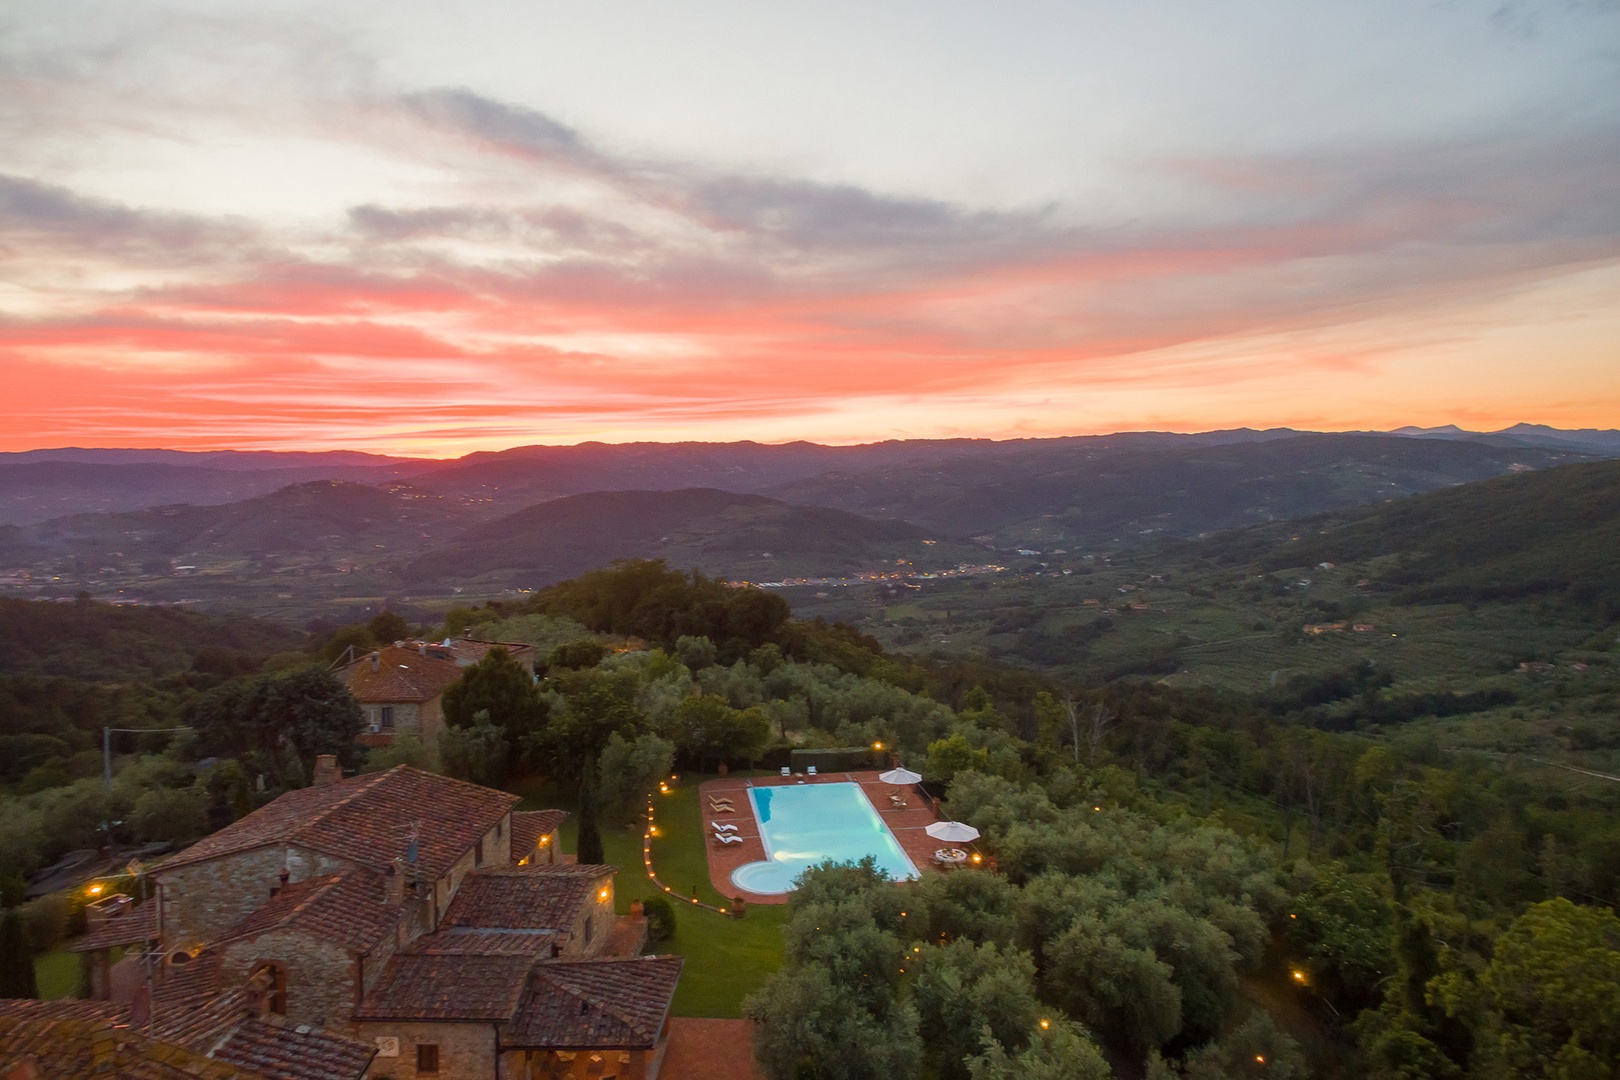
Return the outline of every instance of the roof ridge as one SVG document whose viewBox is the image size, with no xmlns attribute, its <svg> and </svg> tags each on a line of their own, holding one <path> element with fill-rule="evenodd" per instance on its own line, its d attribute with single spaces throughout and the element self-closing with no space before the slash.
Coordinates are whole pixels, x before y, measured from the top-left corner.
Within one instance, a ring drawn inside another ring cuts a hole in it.
<svg viewBox="0 0 1620 1080">
<path fill-rule="evenodd" d="M 384 779 L 407 767 L 402 764 L 375 774 L 363 774 L 348 781 L 354 786 L 341 798 L 329 803 L 316 813 L 306 817 L 289 836 L 294 837 L 301 837 L 304 831 L 315 823 L 324 819 L 339 808 L 346 806 L 361 795 L 371 790 Z"/>
<path fill-rule="evenodd" d="M 305 879 L 306 882 L 314 883 L 305 896 L 295 902 L 283 922 L 289 921 L 306 912 L 311 906 L 360 870 L 375 874 L 368 867 L 361 867 L 356 870 L 346 871 L 336 871 L 314 878 Z"/>
</svg>

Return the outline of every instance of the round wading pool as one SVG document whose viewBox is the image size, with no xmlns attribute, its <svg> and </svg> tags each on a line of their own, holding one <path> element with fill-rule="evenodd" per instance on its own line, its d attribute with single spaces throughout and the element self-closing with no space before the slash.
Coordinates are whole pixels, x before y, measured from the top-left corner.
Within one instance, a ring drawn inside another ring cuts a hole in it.
<svg viewBox="0 0 1620 1080">
<path fill-rule="evenodd" d="M 805 867 L 770 861 L 762 861 L 743 865 L 731 873 L 731 882 L 742 890 L 759 895 L 779 895 L 793 891 L 795 880 Z"/>
</svg>

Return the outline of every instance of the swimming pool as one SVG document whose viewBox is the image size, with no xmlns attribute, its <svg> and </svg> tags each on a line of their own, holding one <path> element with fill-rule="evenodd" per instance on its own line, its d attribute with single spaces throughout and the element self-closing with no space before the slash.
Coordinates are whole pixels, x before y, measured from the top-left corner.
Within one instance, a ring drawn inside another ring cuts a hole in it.
<svg viewBox="0 0 1620 1080">
<path fill-rule="evenodd" d="M 732 872 L 731 881 L 743 890 L 764 896 L 792 892 L 795 879 L 807 868 L 825 861 L 857 861 L 871 854 L 893 880 L 913 880 L 921 876 L 859 786 L 851 782 L 813 783 L 749 788 L 767 857 L 766 861 L 747 864 Z"/>
</svg>

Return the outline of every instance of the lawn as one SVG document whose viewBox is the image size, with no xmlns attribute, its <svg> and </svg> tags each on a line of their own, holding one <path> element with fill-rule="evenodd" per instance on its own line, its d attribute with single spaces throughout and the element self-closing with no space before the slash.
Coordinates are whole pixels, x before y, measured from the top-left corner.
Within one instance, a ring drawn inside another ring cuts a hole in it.
<svg viewBox="0 0 1620 1080">
<path fill-rule="evenodd" d="M 783 954 L 782 930 L 787 914 L 786 905 L 752 906 L 741 921 L 690 904 L 694 889 L 701 902 L 728 907 L 732 899 L 715 892 L 709 884 L 705 840 L 697 787 L 707 777 L 686 774 L 670 794 L 659 796 L 656 813 L 659 832 L 653 843 L 653 864 L 661 880 L 675 890 L 677 933 L 658 950 L 687 958 L 673 1004 L 674 1015 L 700 1017 L 740 1017 L 742 999 L 782 963 Z M 658 891 L 648 880 L 642 864 L 640 829 L 603 829 L 604 860 L 620 869 L 615 885 L 618 910 L 627 911 L 631 901 L 650 897 Z M 534 785 L 518 784 L 514 790 L 526 798 L 520 809 L 559 807 L 575 810 L 573 795 Z M 561 828 L 561 840 L 564 852 L 577 851 L 577 820 L 572 817 Z"/>
<path fill-rule="evenodd" d="M 51 1000 L 73 996 L 79 990 L 82 974 L 82 958 L 80 954 L 63 951 L 57 951 L 38 956 L 35 960 L 35 970 L 38 993 L 41 999 Z"/>
</svg>

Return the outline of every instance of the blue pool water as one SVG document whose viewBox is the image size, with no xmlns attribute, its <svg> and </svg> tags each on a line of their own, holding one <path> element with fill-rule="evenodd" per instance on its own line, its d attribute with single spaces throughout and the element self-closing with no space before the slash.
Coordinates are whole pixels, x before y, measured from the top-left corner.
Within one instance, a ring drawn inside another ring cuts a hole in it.
<svg viewBox="0 0 1620 1080">
<path fill-rule="evenodd" d="M 792 892 L 796 878 L 807 868 L 825 861 L 857 861 L 871 854 L 893 880 L 914 880 L 920 875 L 859 786 L 851 782 L 816 783 L 750 788 L 750 794 L 768 860 L 744 865 L 731 874 L 732 883 L 749 892 L 766 895 Z"/>
</svg>

